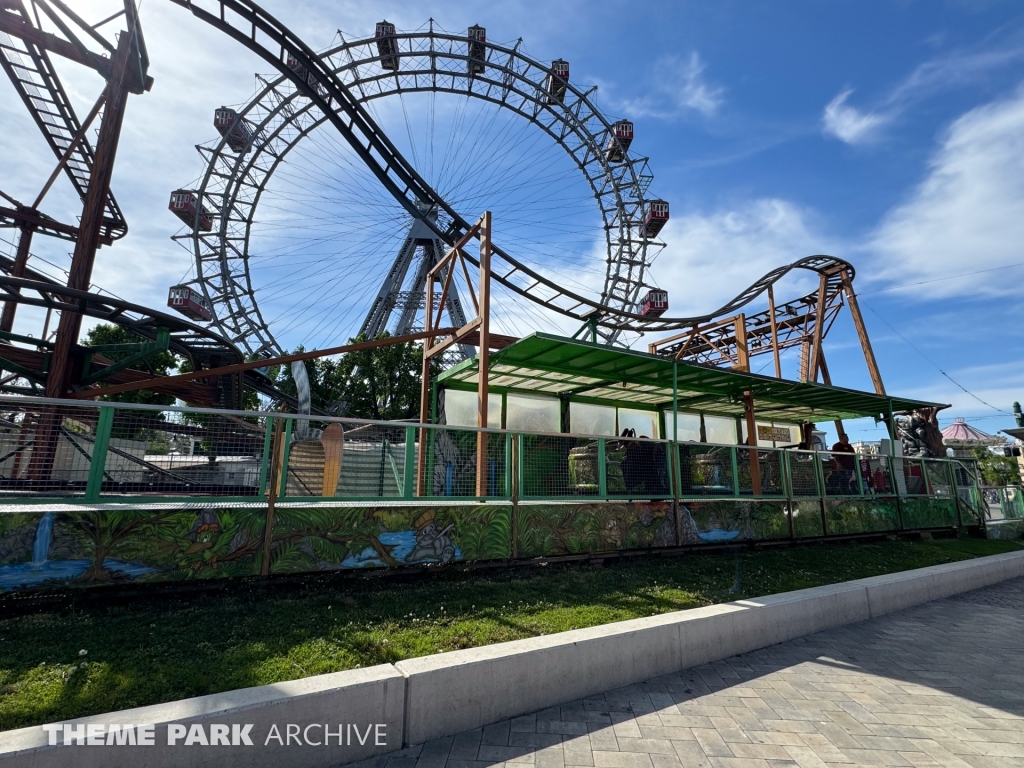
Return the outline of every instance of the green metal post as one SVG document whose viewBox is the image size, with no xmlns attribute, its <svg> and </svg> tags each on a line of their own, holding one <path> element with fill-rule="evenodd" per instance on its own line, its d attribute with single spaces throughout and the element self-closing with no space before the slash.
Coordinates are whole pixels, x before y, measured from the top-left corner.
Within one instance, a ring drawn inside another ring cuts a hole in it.
<svg viewBox="0 0 1024 768">
<path fill-rule="evenodd" d="M 524 435 L 520 433 L 515 435 L 517 445 L 515 470 L 517 475 L 517 497 L 522 495 L 523 491 L 525 474 L 524 469 Z"/>
<path fill-rule="evenodd" d="M 504 453 L 505 458 L 504 485 L 505 483 L 504 492 L 497 495 L 506 497 L 511 500 L 512 496 L 512 473 L 513 469 L 512 434 L 507 432 L 504 434 L 504 442 L 505 446 Z"/>
<path fill-rule="evenodd" d="M 900 486 L 896 476 L 895 458 L 888 455 L 887 460 L 893 490 L 897 503 L 897 509 L 899 521 L 899 526 L 901 530 L 906 529 L 902 495 L 900 492 Z M 901 462 L 906 460 L 901 458 Z"/>
<path fill-rule="evenodd" d="M 730 447 L 730 454 L 732 474 L 733 484 L 733 492 L 734 497 L 739 498 L 740 494 L 737 457 L 737 452 L 735 447 Z"/>
<path fill-rule="evenodd" d="M 598 438 L 598 454 L 597 458 L 599 486 L 598 493 L 600 498 L 606 499 L 608 495 L 607 486 L 606 446 L 606 438 Z"/>
<path fill-rule="evenodd" d="M 680 508 L 681 482 L 681 459 L 678 441 L 678 359 L 673 359 L 673 366 L 672 431 L 668 453 L 671 461 L 670 474 L 670 481 L 672 485 L 676 540 L 678 546 L 681 542 Z"/>
<path fill-rule="evenodd" d="M 114 414 L 114 406 L 99 406 L 100 409 L 90 463 L 90 467 L 85 496 L 85 500 L 89 502 L 97 501 L 100 497 L 107 453 Z"/>
<path fill-rule="evenodd" d="M 899 490 L 899 483 L 896 478 L 894 458 L 895 458 L 895 447 L 897 440 L 897 432 L 893 408 L 891 398 L 887 402 L 889 422 L 889 431 L 892 448 L 892 455 L 889 456 L 888 462 L 893 489 L 896 499 L 900 528 L 902 530 L 906 528 L 905 521 L 905 514 L 903 497 Z"/>
<path fill-rule="evenodd" d="M 819 453 L 815 450 L 814 455 L 815 476 L 821 512 L 822 528 L 824 536 L 828 536 L 826 486 L 822 464 Z"/>
<path fill-rule="evenodd" d="M 673 398 L 672 402 L 673 418 L 673 425 L 671 439 L 674 442 L 678 440 L 677 422 L 678 418 L 678 360 L 673 360 Z"/>
<path fill-rule="evenodd" d="M 855 462 L 855 469 L 858 486 L 859 497 L 865 496 L 865 488 L 862 475 L 861 462 L 858 454 L 856 454 Z"/>
<path fill-rule="evenodd" d="M 283 456 L 282 457 L 280 472 L 280 479 L 278 491 L 278 498 L 284 498 L 287 494 L 288 465 L 290 455 L 291 439 L 294 419 L 288 418 L 285 423 Z"/>
<path fill-rule="evenodd" d="M 266 494 L 268 474 L 271 458 L 272 438 L 274 421 L 274 417 L 267 416 L 266 421 L 266 425 L 259 481 L 259 495 L 261 498 Z"/>
<path fill-rule="evenodd" d="M 950 494 L 955 505 L 957 517 L 957 528 L 963 527 L 963 523 L 961 511 L 961 504 L 956 474 L 953 461 L 944 461 L 947 473 L 947 479 L 949 483 L 950 490 Z"/>
<path fill-rule="evenodd" d="M 784 492 L 787 498 L 789 537 L 795 540 L 794 510 L 795 504 L 793 490 L 791 462 L 791 455 L 789 451 L 783 451 L 781 458 L 780 465 L 783 476 Z"/>
<path fill-rule="evenodd" d="M 408 499 L 414 498 L 414 490 L 416 486 L 415 478 L 416 470 L 416 428 L 408 425 L 405 429 L 405 448 L 403 478 L 404 479 L 403 498 Z"/>
</svg>

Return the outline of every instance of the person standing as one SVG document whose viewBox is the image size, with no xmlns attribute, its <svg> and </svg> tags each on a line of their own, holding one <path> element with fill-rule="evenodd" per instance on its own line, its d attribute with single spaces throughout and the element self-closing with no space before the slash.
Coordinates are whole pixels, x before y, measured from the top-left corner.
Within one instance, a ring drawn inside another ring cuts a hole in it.
<svg viewBox="0 0 1024 768">
<path fill-rule="evenodd" d="M 833 468 L 833 475 L 838 493 L 847 495 L 856 493 L 854 484 L 855 470 L 855 456 L 856 452 L 845 433 L 840 433 L 838 442 L 831 447 Z"/>
</svg>

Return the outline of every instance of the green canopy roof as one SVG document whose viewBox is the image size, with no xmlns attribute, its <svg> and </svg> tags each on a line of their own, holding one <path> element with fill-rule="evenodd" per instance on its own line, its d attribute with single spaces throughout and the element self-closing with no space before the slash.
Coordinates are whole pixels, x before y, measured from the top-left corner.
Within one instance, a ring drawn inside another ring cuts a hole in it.
<svg viewBox="0 0 1024 768">
<path fill-rule="evenodd" d="M 797 423 L 884 416 L 890 409 L 902 412 L 924 407 L 948 407 L 941 404 L 875 394 L 809 382 L 799 382 L 680 361 L 663 356 L 540 333 L 536 333 L 491 354 L 489 385 L 492 390 L 596 400 L 619 406 L 671 407 L 673 400 L 673 378 L 675 372 L 679 410 L 734 416 L 744 414 L 743 392 L 752 391 L 757 419 Z M 470 390 L 477 388 L 477 361 L 473 358 L 441 374 L 439 382 L 448 388 Z"/>
</svg>

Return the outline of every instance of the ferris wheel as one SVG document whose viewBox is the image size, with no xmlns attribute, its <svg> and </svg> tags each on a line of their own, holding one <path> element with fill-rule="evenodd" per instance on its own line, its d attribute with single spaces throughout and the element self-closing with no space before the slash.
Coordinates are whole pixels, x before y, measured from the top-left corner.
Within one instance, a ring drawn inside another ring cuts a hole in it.
<svg viewBox="0 0 1024 768">
<path fill-rule="evenodd" d="M 169 207 L 187 226 L 174 237 L 192 250 L 194 277 L 172 288 L 169 305 L 195 319 L 214 322 L 223 335 L 251 354 L 275 354 L 297 347 L 324 348 L 357 334 L 408 333 L 421 327 L 426 274 L 448 248 L 442 234 L 457 229 L 459 213 L 470 220 L 486 209 L 494 213 L 494 239 L 509 266 L 498 271 L 492 324 L 498 332 L 519 336 L 537 328 L 552 328 L 552 311 L 576 321 L 596 310 L 606 316 L 600 332 L 613 342 L 622 331 L 654 324 L 667 308 L 667 294 L 649 284 L 649 267 L 664 245 L 657 236 L 669 216 L 668 202 L 647 196 L 653 178 L 647 158 L 632 156 L 633 123 L 605 118 L 593 103 L 594 88 L 582 90 L 573 83 L 567 61 L 541 62 L 525 54 L 520 41 L 507 45 L 491 43 L 480 25 L 454 35 L 430 23 L 423 29 L 403 33 L 384 20 L 370 37 L 340 41 L 314 60 L 284 55 L 292 75 L 258 79 L 261 87 L 248 103 L 215 109 L 217 139 L 198 146 L 206 167 L 194 188 L 175 190 Z M 396 195 L 366 161 L 366 147 L 342 137 L 328 85 L 339 84 L 371 117 L 387 146 L 413 166 L 431 194 Z M 464 322 L 457 277 L 446 308 L 455 326 Z"/>
</svg>

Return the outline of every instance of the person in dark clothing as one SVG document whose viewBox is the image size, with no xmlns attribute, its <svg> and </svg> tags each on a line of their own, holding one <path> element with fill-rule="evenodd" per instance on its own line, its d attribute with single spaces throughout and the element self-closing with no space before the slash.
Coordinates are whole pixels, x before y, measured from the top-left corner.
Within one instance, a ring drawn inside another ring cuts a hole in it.
<svg viewBox="0 0 1024 768">
<path fill-rule="evenodd" d="M 641 436 L 640 440 L 624 441 L 625 455 L 622 462 L 622 470 L 627 492 L 642 495 L 665 495 L 669 493 L 666 457 L 663 445 L 652 441 L 646 436 Z M 622 437 L 631 437 L 635 435 L 634 430 L 624 430 Z"/>
<path fill-rule="evenodd" d="M 839 440 L 831 448 L 832 454 L 833 472 L 830 479 L 835 485 L 836 492 L 843 494 L 856 494 L 855 485 L 855 450 L 850 444 L 848 436 L 844 433 L 839 433 Z"/>
</svg>

